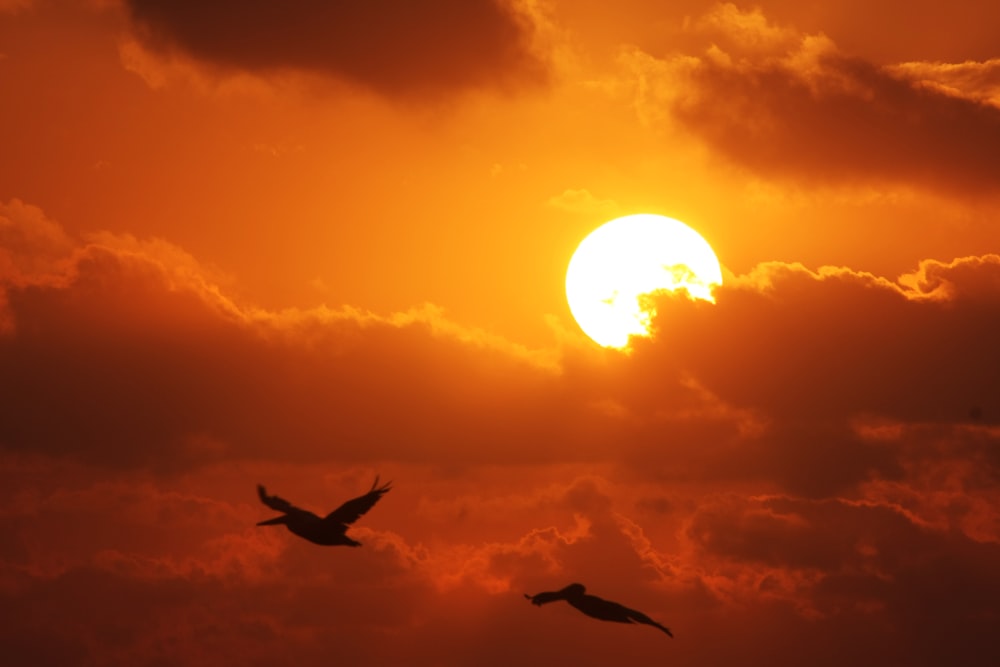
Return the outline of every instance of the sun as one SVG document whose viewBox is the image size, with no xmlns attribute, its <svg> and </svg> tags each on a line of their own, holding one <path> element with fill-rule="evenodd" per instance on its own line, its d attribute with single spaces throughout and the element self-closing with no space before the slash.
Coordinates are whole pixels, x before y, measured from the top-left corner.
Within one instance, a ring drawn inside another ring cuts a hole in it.
<svg viewBox="0 0 1000 667">
<path fill-rule="evenodd" d="M 596 229 L 581 242 L 570 261 L 566 277 L 566 291 L 571 313 L 583 331 L 598 344 L 608 347 L 626 348 L 632 335 L 648 335 L 653 312 L 643 305 L 641 297 L 656 291 L 686 288 L 690 297 L 713 301 L 712 287 L 722 283 L 721 267 L 711 246 L 694 229 L 675 219 L 655 214 L 636 214 L 615 219 Z"/>
</svg>

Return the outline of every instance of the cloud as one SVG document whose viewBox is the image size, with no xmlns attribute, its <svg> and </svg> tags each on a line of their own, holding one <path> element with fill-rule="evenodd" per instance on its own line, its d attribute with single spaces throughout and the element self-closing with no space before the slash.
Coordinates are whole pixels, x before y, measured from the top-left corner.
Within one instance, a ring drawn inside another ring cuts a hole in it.
<svg viewBox="0 0 1000 667">
<path fill-rule="evenodd" d="M 42 242 L 23 243 L 2 281 L 8 334 L 0 338 L 0 354 L 5 371 L 3 414 L 17 417 L 0 427 L 0 441 L 17 450 L 73 454 L 110 465 L 171 467 L 175 469 L 232 456 L 267 456 L 266 450 L 323 458 L 384 456 L 425 457 L 428 451 L 451 452 L 457 461 L 515 453 L 545 456 L 537 445 L 552 440 L 544 415 L 556 398 L 538 399 L 556 377 L 550 359 L 501 339 L 450 323 L 433 306 L 385 316 L 350 309 L 271 312 L 240 304 L 225 295 L 221 277 L 169 243 L 98 234 L 73 249 L 57 268 L 40 262 L 51 254 Z M 49 222 L 37 218 L 37 231 L 22 237 L 48 240 Z M 18 267 L 42 266 L 30 277 Z M 509 411 L 519 415 L 515 423 L 505 419 Z"/>
<path fill-rule="evenodd" d="M 533 45 L 534 24 L 529 6 L 492 0 L 436 0 L 415 5 L 385 0 L 373 2 L 331 3 L 314 0 L 298 0 L 277 5 L 231 1 L 206 4 L 166 2 L 159 0 L 127 0 L 126 4 L 135 33 L 143 46 L 164 56 L 187 56 L 225 71 L 277 74 L 292 72 L 315 74 L 349 82 L 389 96 L 419 96 L 467 89 L 518 86 L 544 80 L 545 65 Z M 130 62 L 143 61 L 130 46 Z"/>
<path fill-rule="evenodd" d="M 0 278 L 9 325 L 0 340 L 0 531 L 0 591 L 9 605 L 33 609 L 3 630 L 4 641 L 22 661 L 110 659 L 127 664 L 194 663 L 247 656 L 316 665 L 340 649 L 351 659 L 388 664 L 494 664 L 525 652 L 508 637 L 524 637 L 534 657 L 575 651 L 605 662 L 621 631 L 559 608 L 534 609 L 520 595 L 582 581 L 595 593 L 643 610 L 678 633 L 677 661 L 730 665 L 737 657 L 767 664 L 798 664 L 817 647 L 840 660 L 940 665 L 944 649 L 914 637 L 930 624 L 945 629 L 963 646 L 963 664 L 981 665 L 994 644 L 991 610 L 1000 587 L 994 571 L 1000 543 L 999 395 L 991 373 L 1000 363 L 993 338 L 1000 297 L 1000 257 L 988 255 L 924 262 L 897 280 L 841 268 L 765 263 L 717 288 L 715 304 L 662 294 L 656 301 L 655 337 L 636 341 L 631 354 L 567 345 L 544 353 L 459 325 L 431 306 L 383 316 L 351 308 L 271 311 L 235 299 L 228 277 L 166 241 L 102 233 L 71 240 L 37 208 L 6 206 L 8 253 Z M 319 513 L 365 489 L 375 474 L 394 481 L 392 493 L 351 530 L 364 545 L 358 550 L 321 550 L 281 530 L 253 526 L 271 514 L 253 496 L 255 482 Z M 636 633 L 638 656 L 662 656 L 663 644 Z M 787 643 L 758 641 L 776 628 L 795 637 Z M 711 642 L 720 633 L 739 642 Z"/>
<path fill-rule="evenodd" d="M 978 102 L 984 102 L 1000 108 L 1000 59 L 991 59 L 983 62 L 968 61 L 960 63 L 927 62 L 917 61 L 903 63 L 887 68 L 892 72 L 904 78 L 938 90 L 945 94 Z"/>
<path fill-rule="evenodd" d="M 72 469 L 50 468 L 39 484 L 24 477 L 25 467 L 6 461 L 0 470 L 19 498 L 31 492 L 33 503 L 0 501 L 5 527 L 18 537 L 8 544 L 29 545 L 27 554 L 0 553 L 0 575 L 44 561 L 63 563 L 58 569 L 1 579 L 6 601 L 38 610 L 2 630 L 19 661 L 46 654 L 56 648 L 94 659 L 111 655 L 131 664 L 151 664 L 157 659 L 190 663 L 220 654 L 295 657 L 298 664 L 315 664 L 337 654 L 396 665 L 400 642 L 411 645 L 411 664 L 431 664 L 436 649 L 454 657 L 454 643 L 426 639 L 427 633 L 444 636 L 488 610 L 501 599 L 513 602 L 506 613 L 531 625 L 521 591 L 532 576 L 532 586 L 559 572 L 568 549 L 590 538 L 587 521 L 577 517 L 582 497 L 594 493 L 589 480 L 511 486 L 510 494 L 496 493 L 496 473 L 479 473 L 486 488 L 464 491 L 453 482 L 407 465 L 392 471 L 404 479 L 356 531 L 366 545 L 358 550 L 317 549 L 283 531 L 252 527 L 264 507 L 245 508 L 241 497 L 253 498 L 246 472 L 228 466 L 186 478 L 179 493 L 177 480 L 137 481 L 133 473 L 113 473 L 74 465 Z M 468 524 L 425 512 L 436 491 L 468 508 Z M 316 483 L 316 469 L 313 465 L 285 468 L 296 479 Z M 496 521 L 516 525 L 507 538 L 496 533 Z M 539 481 L 569 471 L 559 468 L 540 471 Z M 606 513 L 606 505 L 583 502 L 587 512 Z M 387 644 L 377 639 L 389 631 L 398 639 Z M 274 467 L 269 465 L 251 471 L 251 478 Z M 47 627 L 52 643 L 41 641 Z"/>
<path fill-rule="evenodd" d="M 9 280 L 16 280 L 53 270 L 56 263 L 67 258 L 76 243 L 59 224 L 46 218 L 42 210 L 14 198 L 8 204 L 0 203 L 0 275 Z"/>
<path fill-rule="evenodd" d="M 523 424 L 502 425 L 502 410 L 513 409 L 524 417 L 535 411 L 531 399 L 550 381 L 551 371 L 534 363 L 526 352 L 518 360 L 516 347 L 489 352 L 490 342 L 476 340 L 476 334 L 441 322 L 433 309 L 386 318 L 347 309 L 336 311 L 321 308 L 305 313 L 263 313 L 239 307 L 191 275 L 180 279 L 175 266 L 168 271 L 147 257 L 132 257 L 96 244 L 80 251 L 66 285 L 36 284 L 6 290 L 14 334 L 0 341 L 8 379 L 5 414 L 21 414 L 2 428 L 2 440 L 17 448 L 53 447 L 130 465 L 227 455 L 236 442 L 245 455 L 275 447 L 309 456 L 351 456 L 350 451 L 419 456 L 423 446 L 451 449 L 462 459 L 522 433 Z M 456 433 L 478 434 L 466 445 L 456 445 Z M 475 426 L 484 419 L 497 428 L 491 433 Z M 525 369 L 508 381 L 504 376 L 522 364 Z M 64 416 L 56 422 L 45 417 L 53 412 Z"/>
<path fill-rule="evenodd" d="M 773 26 L 759 10 L 744 11 L 726 3 L 693 24 L 692 30 L 708 42 L 702 55 L 676 55 L 662 60 L 633 49 L 623 59 L 637 76 L 640 113 L 648 122 L 661 123 L 670 118 L 727 159 L 765 176 L 822 185 L 865 185 L 873 183 L 931 188 L 944 192 L 979 195 L 996 194 L 997 163 L 992 157 L 1000 148 L 1000 109 L 982 100 L 991 94 L 980 79 L 978 92 L 961 95 L 927 83 L 927 67 L 883 67 L 841 52 L 827 36 L 801 34 L 791 28 Z M 965 67 L 966 75 L 975 70 L 985 77 L 982 67 Z M 976 87 L 966 76 L 965 89 Z"/>
<path fill-rule="evenodd" d="M 586 189 L 566 189 L 561 193 L 552 197 L 547 201 L 549 205 L 559 209 L 575 213 L 600 216 L 605 218 L 615 215 L 620 209 L 619 205 L 614 199 L 600 199 Z"/>
<path fill-rule="evenodd" d="M 610 391 L 631 423 L 619 455 L 638 469 L 655 469 L 672 479 L 754 480 L 808 498 L 840 495 L 870 479 L 899 480 L 909 475 L 903 443 L 870 437 L 856 428 L 858 421 L 929 425 L 965 442 L 963 429 L 984 428 L 983 436 L 971 440 L 965 455 L 981 458 L 986 470 L 997 471 L 997 462 L 987 455 L 996 437 L 990 429 L 1000 420 L 1000 396 L 990 370 L 1000 363 L 991 335 L 998 306 L 1000 257 L 988 255 L 943 262 L 929 261 L 898 282 L 841 268 L 810 269 L 779 263 L 764 264 L 716 289 L 714 305 L 665 294 L 657 305 L 655 338 L 634 340 L 634 351 L 616 379 L 623 392 Z M 676 381 L 685 376 L 704 397 L 701 410 L 713 405 L 716 418 L 699 421 L 692 412 L 674 422 L 669 405 L 677 406 Z M 944 454 L 924 452 L 935 461 Z"/>
<path fill-rule="evenodd" d="M 20 505 L 0 499 L 9 544 L 32 546 L 30 555 L 0 555 L 4 601 L 33 612 L 14 616 L 0 633 L 15 662 L 60 655 L 74 662 L 109 660 L 141 665 L 166 661 L 191 664 L 234 658 L 288 660 L 304 665 L 327 664 L 331 655 L 384 664 L 501 664 L 513 656 L 569 655 L 581 664 L 603 664 L 625 640 L 639 659 L 663 656 L 661 637 L 591 620 L 566 607 L 533 608 L 521 596 L 580 580 L 594 593 L 636 607 L 671 626 L 683 644 L 669 646 L 678 661 L 729 665 L 737 658 L 794 666 L 811 650 L 864 664 L 939 664 L 946 651 L 957 651 L 967 665 L 987 665 L 993 650 L 992 611 L 999 583 L 994 566 L 1000 545 L 974 541 L 945 527 L 928 527 L 878 495 L 817 500 L 785 495 L 749 495 L 695 482 L 677 486 L 625 478 L 612 466 L 533 466 L 516 478 L 500 467 L 477 467 L 467 476 L 447 476 L 421 465 L 393 464 L 394 489 L 357 530 L 366 546 L 356 549 L 319 549 L 285 533 L 251 526 L 264 507 L 252 505 L 252 479 L 275 466 L 222 466 L 179 478 L 136 480 L 134 473 L 54 467 L 39 485 L 8 465 L 1 467 L 6 490 L 17 489 Z M 302 495 L 319 489 L 316 464 L 282 466 L 281 474 L 302 482 Z M 338 468 L 326 492 L 341 496 L 367 470 Z M 25 563 L 65 560 L 58 570 L 8 576 Z M 954 646 L 921 639 L 928 624 L 948 631 Z M 784 642 L 758 641 L 778 627 L 791 638 Z M 669 505 L 642 502 L 662 493 L 671 496 Z M 256 564 L 248 568 L 232 567 L 233 557 Z M 740 642 L 712 642 L 720 633 Z M 39 529 L 24 533 L 28 520 Z M 463 521 L 450 512 L 462 507 Z"/>
<path fill-rule="evenodd" d="M 873 414 L 909 421 L 963 421 L 975 405 L 1000 405 L 1000 396 L 987 368 L 1000 361 L 998 349 L 986 334 L 1000 301 L 1000 255 L 960 258 L 950 262 L 924 261 L 917 271 L 893 281 L 843 268 L 826 267 L 814 272 L 800 266 L 769 262 L 716 290 L 716 306 L 668 297 L 660 304 L 658 339 L 639 343 L 637 356 L 643 368 L 674 369 L 690 372 L 708 390 L 730 404 L 755 409 L 791 423 Z M 991 407 L 990 421 L 999 417 Z"/>
<path fill-rule="evenodd" d="M 550 350 L 530 350 L 482 331 L 460 326 L 432 305 L 383 316 L 347 307 L 277 311 L 258 308 L 231 297 L 230 279 L 168 242 L 94 233 L 74 245 L 37 210 L 23 216 L 17 244 L 12 244 L 2 281 L 4 334 L 0 336 L 0 360 L 7 380 L 0 388 L 0 442 L 7 451 L 51 455 L 119 469 L 145 469 L 174 474 L 228 461 L 356 462 L 394 460 L 451 467 L 611 461 L 667 479 L 750 481 L 807 497 L 827 497 L 856 487 L 875 475 L 894 481 L 904 476 L 900 450 L 857 429 L 858 419 L 965 429 L 971 422 L 988 429 L 1000 420 L 1000 396 L 989 370 L 1000 364 L 990 332 L 1000 293 L 1000 258 L 990 255 L 924 263 L 896 281 L 842 268 L 809 269 L 769 262 L 717 289 L 715 304 L 664 296 L 658 305 L 655 338 L 636 341 L 632 354 L 568 345 Z"/>
<path fill-rule="evenodd" d="M 982 619 L 990 617 L 991 599 L 1000 581 L 985 563 L 997 552 L 996 545 L 980 545 L 948 531 L 928 531 L 889 505 L 838 500 L 808 501 L 778 497 L 750 499 L 727 497 L 696 512 L 688 529 L 702 566 L 708 573 L 729 570 L 729 591 L 737 604 L 768 598 L 783 599 L 805 615 L 831 626 L 867 618 L 869 622 L 906 628 L 907 636 L 922 637 L 917 624 L 953 629 L 971 639 L 985 637 Z M 910 662 L 933 664 L 951 650 L 936 646 L 935 642 L 915 639 L 911 646 L 892 644 Z M 974 651 L 962 649 L 963 657 L 976 662 L 982 659 Z M 954 604 L 962 609 L 953 615 Z M 935 657 L 920 657 L 927 651 Z"/>
</svg>

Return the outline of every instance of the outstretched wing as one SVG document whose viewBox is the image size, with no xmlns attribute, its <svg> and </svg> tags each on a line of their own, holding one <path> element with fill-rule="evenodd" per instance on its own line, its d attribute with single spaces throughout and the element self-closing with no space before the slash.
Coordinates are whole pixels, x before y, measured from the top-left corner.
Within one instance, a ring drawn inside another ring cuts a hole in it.
<svg viewBox="0 0 1000 667">
<path fill-rule="evenodd" d="M 666 627 L 655 621 L 645 614 L 636 610 L 626 608 L 629 618 L 636 623 L 649 625 L 660 629 L 672 638 L 673 636 L 672 632 Z"/>
<path fill-rule="evenodd" d="M 378 486 L 379 478 L 377 475 L 370 491 L 366 494 L 350 500 L 344 503 L 325 517 L 325 521 L 338 523 L 346 525 L 351 524 L 371 509 L 391 487 L 391 482 Z"/>
<path fill-rule="evenodd" d="M 672 632 L 666 627 L 658 623 L 642 612 L 632 609 L 621 604 L 591 595 L 582 595 L 566 600 L 573 606 L 585 614 L 601 620 L 623 623 L 635 623 L 649 625 L 659 629 L 673 638 Z"/>
<path fill-rule="evenodd" d="M 312 513 L 295 506 L 286 500 L 280 497 L 272 495 L 268 495 L 264 486 L 259 484 L 257 490 L 261 501 L 270 508 L 285 514 L 307 514 L 311 515 Z"/>
</svg>

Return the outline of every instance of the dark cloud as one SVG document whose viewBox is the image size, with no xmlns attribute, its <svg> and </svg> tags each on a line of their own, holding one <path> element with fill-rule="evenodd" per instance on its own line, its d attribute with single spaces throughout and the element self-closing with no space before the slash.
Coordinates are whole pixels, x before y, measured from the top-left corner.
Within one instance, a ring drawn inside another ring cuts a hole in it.
<svg viewBox="0 0 1000 667">
<path fill-rule="evenodd" d="M 127 0 L 126 4 L 138 37 L 149 47 L 162 52 L 178 51 L 221 68 L 259 72 L 307 72 L 341 79 L 387 94 L 421 94 L 472 88 L 504 86 L 541 81 L 545 69 L 532 44 L 534 28 L 530 16 L 499 0 L 435 0 L 417 3 L 394 0 L 327 2 L 320 0 L 296 0 L 285 2 L 228 0 L 208 3 L 189 1 Z"/>
<path fill-rule="evenodd" d="M 765 63 L 748 72 L 707 64 L 694 75 L 695 93 L 675 108 L 676 117 L 711 144 L 715 150 L 758 172 L 792 179 L 860 185 L 870 180 L 936 188 L 963 193 L 996 194 L 1000 172 L 993 157 L 1000 149 L 1000 108 L 948 95 L 891 75 L 868 62 L 833 55 L 822 58 L 817 64 L 825 78 L 814 81 L 793 70 Z"/>
<path fill-rule="evenodd" d="M 550 355 L 529 352 L 511 343 L 459 327 L 432 308 L 383 317 L 350 309 L 271 312 L 233 303 L 194 259 L 169 245 L 106 235 L 30 272 L 15 267 L 30 265 L 28 260 L 13 261 L 4 291 L 6 332 L 0 339 L 0 367 L 6 380 L 0 388 L 0 443 L 15 451 L 70 455 L 112 467 L 145 467 L 176 472 L 222 460 L 262 458 L 353 461 L 386 458 L 456 465 L 485 461 L 602 460 L 615 453 L 623 422 L 615 405 L 633 401 L 627 387 L 603 381 L 595 371 L 574 371 L 568 379 Z M 671 392 L 678 404 L 698 404 L 700 397 L 676 382 Z"/>
<path fill-rule="evenodd" d="M 1000 414 L 1000 395 L 991 370 L 1000 364 L 993 338 L 1000 297 L 1000 259 L 990 256 L 926 263 L 898 283 L 842 269 L 813 272 L 794 265 L 770 264 L 719 289 L 716 305 L 667 296 L 660 304 L 656 338 L 637 341 L 632 355 L 600 350 L 532 351 L 453 324 L 432 308 L 384 317 L 346 309 L 273 312 L 235 303 L 194 259 L 170 245 L 106 235 L 59 255 L 49 244 L 29 244 L 8 261 L 0 347 L 0 444 L 9 451 L 71 457 L 112 468 L 181 472 L 224 461 L 258 460 L 331 462 L 410 461 L 453 468 L 486 463 L 520 465 L 543 462 L 618 462 L 653 478 L 752 481 L 811 498 L 843 493 L 871 478 L 900 479 L 905 451 L 857 431 L 857 419 L 937 424 L 944 430 L 970 424 L 972 407 L 985 434 Z M 996 457 L 982 456 L 987 469 L 996 468 Z"/>
<path fill-rule="evenodd" d="M 109 661 L 138 665 L 296 662 L 303 665 L 328 664 L 331 654 L 363 664 L 502 664 L 560 656 L 581 665 L 607 664 L 626 641 L 634 658 L 653 661 L 667 650 L 678 664 L 800 664 L 812 651 L 823 655 L 819 663 L 940 665 L 949 654 L 972 666 L 992 664 L 997 655 L 994 639 L 998 541 L 974 541 L 959 531 L 929 526 L 900 506 L 871 497 L 808 500 L 786 495 L 749 495 L 703 484 L 670 488 L 673 511 L 651 517 L 633 509 L 660 484 L 628 483 L 594 465 L 588 475 L 574 478 L 570 466 L 534 466 L 525 479 L 511 480 L 510 470 L 479 466 L 470 475 L 447 479 L 421 466 L 392 466 L 397 485 L 362 530 L 365 546 L 355 550 L 318 549 L 290 536 L 253 527 L 252 486 L 246 479 L 276 466 L 248 470 L 230 466 L 178 480 L 141 480 L 130 472 L 110 475 L 99 469 L 58 469 L 38 485 L 5 462 L 0 477 L 15 494 L 0 501 L 0 516 L 37 524 L 36 530 L 5 523 L 5 534 L 31 551 L 0 556 L 0 583 L 4 602 L 19 610 L 0 631 L 11 664 L 63 659 L 78 663 Z M 626 602 L 669 624 L 682 642 L 667 644 L 657 634 L 597 622 L 559 608 L 535 609 L 521 595 L 572 581 L 583 580 L 592 592 Z M 437 496 L 467 506 L 470 522 L 428 521 L 427 503 Z M 313 486 L 317 465 L 285 466 L 283 473 Z M 87 528 L 104 522 L 102 535 L 67 541 L 59 533 Z M 164 534 L 162 540 L 128 534 L 144 521 Z M 209 545 L 228 542 L 229 567 Z M 480 520 L 510 522 L 505 530 Z M 948 636 L 943 643 L 929 626 Z"/>
<path fill-rule="evenodd" d="M 308 582 L 287 581 L 229 586 L 213 580 L 156 579 L 135 577 L 96 567 L 74 568 L 52 579 L 36 580 L 6 599 L 24 611 L 3 631 L 8 660 L 17 665 L 42 664 L 34 661 L 64 655 L 73 658 L 66 664 L 108 664 L 114 662 L 137 665 L 188 664 L 273 664 L 285 662 L 313 665 L 328 664 L 332 656 L 356 664 L 395 663 L 392 647 L 377 638 L 390 629 L 409 622 L 399 614 L 412 613 L 413 604 L 429 591 L 409 589 L 399 581 L 392 581 L 392 589 L 368 585 L 361 591 L 331 580 L 323 583 L 314 564 Z"/>
<path fill-rule="evenodd" d="M 984 643 L 996 613 L 995 599 L 1000 590 L 1000 579 L 989 563 L 1000 554 L 1000 542 L 976 542 L 964 534 L 922 526 L 898 507 L 863 500 L 804 501 L 788 497 L 740 498 L 730 495 L 707 505 L 694 514 L 688 530 L 703 561 L 723 560 L 746 569 L 745 590 L 740 596 L 781 599 L 833 631 L 842 625 L 850 628 L 852 638 L 864 636 L 856 624 L 863 619 L 880 629 L 881 640 L 903 663 L 932 665 L 951 660 L 986 665 L 999 654 Z M 940 642 L 925 630 L 933 626 L 956 641 Z"/>
<path fill-rule="evenodd" d="M 0 339 L 0 365 L 4 373 L 1 441 L 17 450 L 70 454 L 115 466 L 147 466 L 177 470 L 222 458 L 264 456 L 348 459 L 391 456 L 407 459 L 448 459 L 456 463 L 497 455 L 533 458 L 551 456 L 555 429 L 565 434 L 562 425 L 549 423 L 548 414 L 562 400 L 553 388 L 557 375 L 516 349 L 492 348 L 488 340 L 463 343 L 458 335 L 476 336 L 474 332 L 447 332 L 448 323 L 431 309 L 391 319 L 351 311 L 266 314 L 240 309 L 201 282 L 203 277 L 176 272 L 154 257 L 94 244 L 80 251 L 65 274 L 7 287 L 8 318 L 14 330 Z M 579 432 L 590 450 L 600 440 Z"/>
<path fill-rule="evenodd" d="M 971 406 L 1000 406 L 1000 390 L 990 370 L 1000 363 L 1000 350 L 988 332 L 1000 324 L 999 255 L 955 259 L 949 263 L 925 261 L 918 272 L 900 279 L 913 287 L 845 269 L 825 268 L 816 273 L 798 265 L 762 264 L 751 274 L 716 290 L 716 305 L 665 296 L 656 319 L 657 339 L 638 341 L 635 370 L 642 375 L 645 369 L 691 373 L 707 389 L 728 403 L 757 410 L 786 423 L 840 420 L 867 413 L 909 421 L 967 421 Z M 651 386 L 659 380 L 650 371 L 640 383 Z"/>
<path fill-rule="evenodd" d="M 996 195 L 1000 174 L 994 155 L 1000 150 L 1000 108 L 982 100 L 990 91 L 947 91 L 939 85 L 925 85 L 921 67 L 897 68 L 879 65 L 841 52 L 823 35 L 802 35 L 793 29 L 770 25 L 760 11 L 743 12 L 730 5 L 721 5 L 694 24 L 692 30 L 705 35 L 707 55 L 680 56 L 663 60 L 636 58 L 641 76 L 651 82 L 654 89 L 644 88 L 648 114 L 653 117 L 663 109 L 722 156 L 765 176 L 823 185 L 897 184 L 961 194 Z"/>
<path fill-rule="evenodd" d="M 996 5 L 988 0 L 968 0 L 962 4 L 963 11 L 955 12 L 930 4 L 907 2 L 903 0 L 878 0 L 871 2 L 848 0 L 809 7 L 798 3 L 764 1 L 758 4 L 770 15 L 779 16 L 811 31 L 823 30 L 845 48 L 883 63 L 916 58 L 947 62 L 961 62 L 995 57 L 998 32 L 995 18 Z M 908 31 L 895 30 L 902 16 L 906 16 Z"/>
</svg>

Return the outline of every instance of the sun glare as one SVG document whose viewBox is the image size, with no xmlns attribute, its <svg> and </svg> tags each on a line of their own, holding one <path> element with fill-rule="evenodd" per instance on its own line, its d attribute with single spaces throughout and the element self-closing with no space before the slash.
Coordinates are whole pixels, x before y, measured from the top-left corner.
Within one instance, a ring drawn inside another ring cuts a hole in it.
<svg viewBox="0 0 1000 667">
<path fill-rule="evenodd" d="M 711 246 L 694 230 L 678 220 L 654 214 L 636 214 L 615 219 L 596 229 L 581 242 L 570 261 L 566 277 L 566 289 L 570 310 L 582 330 L 597 343 L 605 347 L 626 348 L 631 335 L 648 335 L 653 312 L 643 304 L 642 297 L 658 290 L 674 290 L 685 288 L 691 297 L 713 301 L 712 287 L 722 283 L 721 267 Z"/>
</svg>

